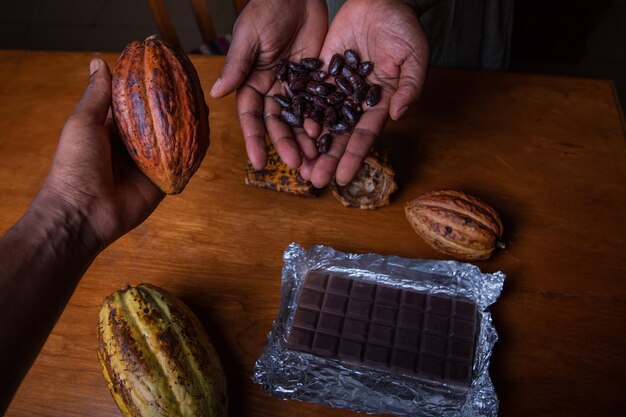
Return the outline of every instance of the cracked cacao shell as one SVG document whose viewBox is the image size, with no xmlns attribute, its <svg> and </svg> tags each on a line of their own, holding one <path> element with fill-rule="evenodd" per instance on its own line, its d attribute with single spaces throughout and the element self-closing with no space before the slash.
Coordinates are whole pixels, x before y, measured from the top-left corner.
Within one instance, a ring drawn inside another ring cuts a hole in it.
<svg viewBox="0 0 626 417">
<path fill-rule="evenodd" d="M 333 181 L 332 186 L 332 195 L 341 202 L 343 206 L 370 210 L 389 205 L 390 201 L 390 197 L 397 189 L 397 185 L 395 181 L 395 172 L 389 160 L 389 152 L 385 147 L 379 146 L 374 146 L 362 164 L 359 170 L 351 182 L 342 186 Z"/>
<path fill-rule="evenodd" d="M 414 231 L 436 250 L 461 260 L 477 260 L 489 258 L 497 247 L 505 247 L 500 240 L 503 232 L 503 227 L 499 216 L 495 210 L 479 199 L 458 191 L 446 190 L 427 193 L 405 204 L 405 213 Z"/>
<path fill-rule="evenodd" d="M 185 53 L 152 36 L 144 41 L 134 41 L 125 48 L 118 60 L 112 75 L 112 111 L 122 139 L 130 155 L 141 170 L 163 191 L 168 194 L 180 193 L 201 164 L 209 145 L 209 112 L 196 70 Z"/>
</svg>

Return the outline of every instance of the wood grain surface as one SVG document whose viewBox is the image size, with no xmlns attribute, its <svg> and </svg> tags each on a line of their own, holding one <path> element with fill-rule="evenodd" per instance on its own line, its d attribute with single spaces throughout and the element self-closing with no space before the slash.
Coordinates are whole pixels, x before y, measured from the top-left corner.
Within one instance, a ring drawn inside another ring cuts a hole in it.
<svg viewBox="0 0 626 417">
<path fill-rule="evenodd" d="M 480 197 L 491 204 L 503 217 L 507 250 L 477 264 L 486 272 L 501 270 L 507 275 L 503 295 L 491 309 L 499 335 L 490 370 L 501 402 L 501 416 L 558 416 L 621 415 L 626 407 L 626 176 L 626 145 L 624 127 L 611 81 L 520 74 L 432 69 L 421 100 L 399 122 L 389 123 L 381 136 L 390 146 L 400 188 L 388 207 L 373 211 L 343 208 L 326 189 L 318 199 L 303 199 L 244 185 L 245 154 L 233 95 L 219 101 L 207 95 L 224 62 L 220 57 L 193 57 L 208 98 L 212 143 L 201 167 L 183 194 L 167 198 L 146 222 L 105 250 L 89 269 L 9 408 L 7 416 L 121 416 L 101 376 L 96 355 L 97 309 L 105 296 L 128 283 L 150 282 L 169 290 L 186 301 L 208 329 L 223 360 L 230 386 L 232 416 L 348 416 L 354 413 L 318 405 L 273 399 L 250 381 L 254 364 L 264 346 L 279 304 L 282 254 L 289 242 L 330 245 L 341 251 L 392 254 L 407 257 L 444 259 L 413 232 L 403 214 L 403 203 L 425 192 L 438 189 L 458 189 Z M 52 160 L 60 131 L 86 84 L 90 58 L 100 55 L 113 66 L 117 56 L 79 53 L 0 51 L 0 233 L 17 221 L 43 182 Z"/>
</svg>

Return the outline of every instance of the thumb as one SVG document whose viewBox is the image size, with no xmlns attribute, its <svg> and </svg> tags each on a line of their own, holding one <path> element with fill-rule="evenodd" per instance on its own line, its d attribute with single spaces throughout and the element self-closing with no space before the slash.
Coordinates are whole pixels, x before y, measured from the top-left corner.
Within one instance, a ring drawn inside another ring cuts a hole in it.
<svg viewBox="0 0 626 417">
<path fill-rule="evenodd" d="M 411 104 L 416 100 L 422 90 L 425 79 L 426 66 L 421 66 L 415 59 L 405 61 L 400 69 L 400 75 L 398 88 L 394 93 L 391 98 L 389 113 L 390 117 L 394 120 L 398 120 L 406 111 Z"/>
<path fill-rule="evenodd" d="M 98 58 L 94 58 L 90 63 L 90 78 L 81 98 L 74 111 L 74 116 L 80 120 L 89 123 L 104 124 L 111 104 L 111 74 L 107 64 L 102 60 Z"/>
<path fill-rule="evenodd" d="M 258 51 L 259 39 L 254 30 L 244 28 L 238 31 L 235 31 L 232 42 L 229 48 L 224 66 L 220 76 L 211 89 L 210 95 L 215 98 L 221 98 L 233 92 L 241 85 L 248 74 L 256 59 Z"/>
</svg>

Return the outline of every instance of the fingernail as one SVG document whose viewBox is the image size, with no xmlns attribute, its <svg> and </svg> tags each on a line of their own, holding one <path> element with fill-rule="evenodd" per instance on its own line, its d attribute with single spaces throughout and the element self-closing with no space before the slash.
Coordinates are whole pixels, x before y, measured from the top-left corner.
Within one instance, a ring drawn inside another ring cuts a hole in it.
<svg viewBox="0 0 626 417">
<path fill-rule="evenodd" d="M 95 58 L 91 60 L 90 65 L 90 75 L 92 75 L 100 68 L 101 64 L 101 60 L 97 58 Z"/>
<path fill-rule="evenodd" d="M 396 120 L 400 119 L 406 112 L 408 109 L 407 105 L 398 111 L 397 115 Z"/>
<path fill-rule="evenodd" d="M 222 78 L 218 78 L 214 84 L 210 92 L 210 95 L 213 96 L 217 93 L 222 82 Z"/>
</svg>

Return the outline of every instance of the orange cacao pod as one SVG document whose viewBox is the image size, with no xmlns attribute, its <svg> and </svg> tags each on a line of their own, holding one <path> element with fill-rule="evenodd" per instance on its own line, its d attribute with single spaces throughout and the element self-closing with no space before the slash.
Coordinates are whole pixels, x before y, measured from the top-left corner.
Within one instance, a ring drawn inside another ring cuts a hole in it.
<svg viewBox="0 0 626 417">
<path fill-rule="evenodd" d="M 494 209 L 479 199 L 458 191 L 445 190 L 427 193 L 407 203 L 405 207 L 405 213 L 415 232 L 436 250 L 459 259 L 468 260 L 488 259 L 497 247 L 505 247 L 500 241 L 503 231 L 502 222 Z"/>
<path fill-rule="evenodd" d="M 134 41 L 126 47 L 117 61 L 112 78 L 112 109 L 122 140 L 138 167 L 165 193 L 176 194 L 182 191 L 203 160 L 209 145 L 209 134 L 208 109 L 196 70 L 184 52 L 150 36 L 146 41 Z"/>
</svg>

